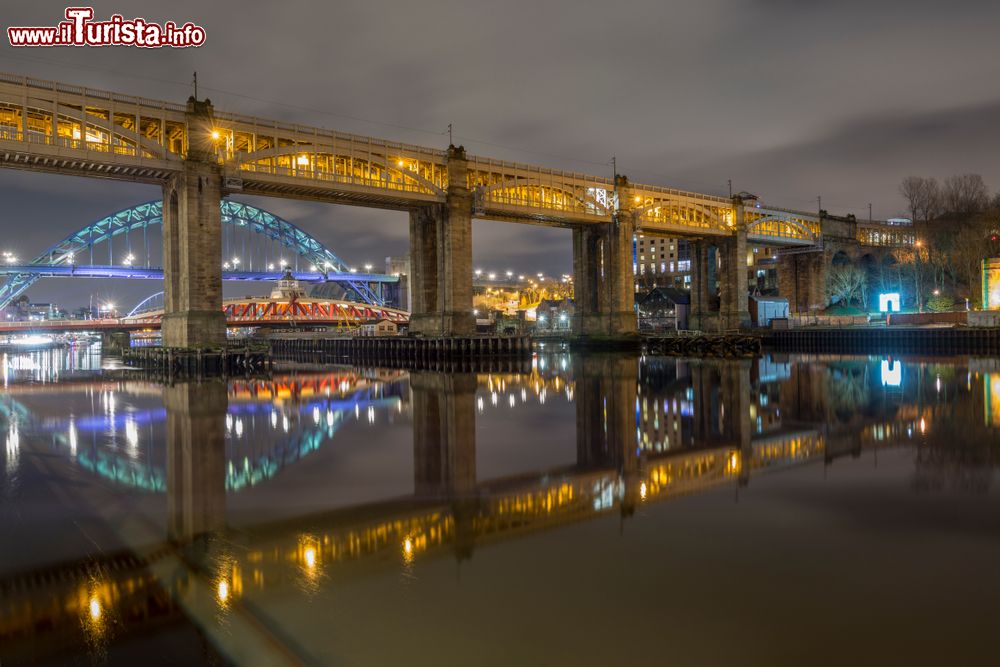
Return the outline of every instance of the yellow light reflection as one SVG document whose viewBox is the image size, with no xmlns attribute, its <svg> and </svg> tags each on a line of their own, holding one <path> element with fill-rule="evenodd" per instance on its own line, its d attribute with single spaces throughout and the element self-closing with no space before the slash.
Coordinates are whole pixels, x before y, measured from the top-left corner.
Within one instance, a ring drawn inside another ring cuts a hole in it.
<svg viewBox="0 0 1000 667">
<path fill-rule="evenodd" d="M 102 610 L 101 605 L 99 599 L 95 596 L 91 596 L 89 603 L 89 612 L 91 619 L 95 622 L 99 620 L 102 614 Z"/>
<path fill-rule="evenodd" d="M 641 500 L 645 500 L 647 496 L 647 486 L 645 482 L 640 483 L 640 496 Z"/>
</svg>

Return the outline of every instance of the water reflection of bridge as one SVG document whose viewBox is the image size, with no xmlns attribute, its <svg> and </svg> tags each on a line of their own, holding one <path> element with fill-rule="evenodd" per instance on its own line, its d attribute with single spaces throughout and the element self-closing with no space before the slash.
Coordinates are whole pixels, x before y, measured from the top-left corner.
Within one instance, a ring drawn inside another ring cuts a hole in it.
<svg viewBox="0 0 1000 667">
<path fill-rule="evenodd" d="M 405 568 L 416 559 L 451 553 L 464 560 L 484 545 L 607 515 L 630 516 L 639 505 L 744 481 L 751 472 L 779 463 L 801 463 L 823 456 L 824 442 L 814 431 L 780 438 L 716 440 L 699 449 L 667 453 L 636 450 L 636 360 L 574 360 L 573 372 L 577 422 L 577 459 L 574 465 L 485 482 L 477 482 L 475 450 L 476 389 L 503 378 L 416 373 L 409 376 L 413 403 L 414 493 L 410 496 L 230 532 L 226 532 L 226 418 L 234 406 L 255 397 L 289 398 L 297 392 L 256 385 L 180 385 L 163 389 L 168 451 L 166 482 L 169 518 L 164 543 L 138 546 L 143 557 L 115 553 L 97 561 L 71 563 L 0 581 L 3 602 L 0 638 L 7 646 L 49 627 L 47 646 L 53 651 L 77 641 L 81 627 L 93 633 L 107 632 L 107 619 L 117 619 L 119 634 L 179 618 L 196 590 L 212 592 L 220 613 L 243 613 L 238 600 L 252 588 L 317 586 L 336 569 L 338 578 L 396 564 Z M 336 381 L 322 381 L 299 393 L 326 395 L 340 388 Z"/>
<path fill-rule="evenodd" d="M 221 385 L 168 387 L 163 390 L 167 417 L 169 522 L 159 544 L 141 545 L 142 559 L 130 554 L 111 555 L 95 563 L 72 563 L 1 580 L 0 640 L 9 646 L 41 628 L 51 628 L 53 651 L 62 642 L 72 642 L 80 627 L 100 626 L 103 618 L 122 618 L 119 632 L 128 632 L 191 612 L 193 596 L 214 598 L 214 613 L 225 616 L 254 615 L 239 600 L 253 590 L 315 591 L 329 579 L 343 580 L 388 567 L 410 568 L 417 560 L 448 555 L 464 561 L 486 545 L 605 516 L 628 517 L 644 504 L 748 483 L 752 476 L 774 468 L 830 460 L 894 442 L 872 436 L 892 420 L 877 414 L 831 427 L 820 427 L 806 419 L 813 411 L 836 411 L 836 402 L 823 394 L 822 373 L 805 365 L 784 374 L 782 383 L 751 382 L 762 371 L 748 363 L 675 362 L 672 368 L 640 368 L 637 359 L 595 358 L 572 360 L 567 375 L 514 377 L 414 373 L 409 377 L 413 412 L 414 494 L 229 532 L 226 526 L 225 418 L 234 404 L 264 395 L 268 400 L 288 400 L 293 396 L 334 394 L 340 387 L 336 380 L 321 380 L 295 391 L 250 383 L 227 390 Z M 576 415 L 576 460 L 572 465 L 483 482 L 476 477 L 476 391 L 534 387 L 573 392 Z M 685 418 L 693 440 L 667 440 L 669 429 L 645 439 L 646 420 L 671 420 Z M 905 413 L 911 430 L 928 413 L 916 408 Z"/>
</svg>

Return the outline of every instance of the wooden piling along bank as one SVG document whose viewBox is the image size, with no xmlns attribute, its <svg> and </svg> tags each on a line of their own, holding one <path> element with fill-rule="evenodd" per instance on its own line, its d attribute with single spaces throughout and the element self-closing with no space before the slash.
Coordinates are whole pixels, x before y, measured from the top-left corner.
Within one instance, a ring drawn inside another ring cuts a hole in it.
<svg viewBox="0 0 1000 667">
<path fill-rule="evenodd" d="M 773 350 L 795 352 L 833 352 L 865 354 L 870 353 L 1000 354 L 1000 329 L 994 328 L 861 328 L 845 329 L 798 329 L 769 331 L 762 334 L 764 348 Z"/>
<path fill-rule="evenodd" d="M 761 339 L 758 335 L 738 333 L 708 334 L 700 333 L 645 336 L 644 350 L 646 354 L 697 357 L 751 357 L 760 354 L 762 349 Z"/>
<path fill-rule="evenodd" d="M 311 360 L 320 362 L 369 364 L 388 368 L 469 371 L 513 371 L 523 368 L 527 362 L 529 370 L 532 351 L 531 338 L 524 336 L 498 336 L 432 338 L 384 337 L 338 338 L 274 338 L 270 340 L 271 352 L 276 358 L 300 361 Z"/>
<path fill-rule="evenodd" d="M 122 359 L 128 365 L 137 367 L 151 374 L 171 378 L 249 375 L 268 372 L 271 367 L 270 349 L 266 344 L 254 343 L 233 344 L 217 349 L 193 349 L 152 346 L 148 347 L 133 347 L 123 350 Z"/>
</svg>

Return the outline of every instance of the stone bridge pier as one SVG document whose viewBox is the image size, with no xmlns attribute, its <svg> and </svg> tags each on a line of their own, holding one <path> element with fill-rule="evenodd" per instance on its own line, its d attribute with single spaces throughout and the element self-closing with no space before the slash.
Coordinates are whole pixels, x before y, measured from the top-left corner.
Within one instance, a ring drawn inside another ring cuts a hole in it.
<svg viewBox="0 0 1000 667">
<path fill-rule="evenodd" d="M 222 171 L 218 161 L 212 106 L 209 100 L 199 101 L 192 97 L 188 99 L 186 115 L 189 132 L 189 144 L 181 172 L 163 185 L 163 210 L 164 313 L 162 323 L 162 339 L 164 347 L 203 348 L 221 347 L 226 341 L 226 323 L 222 308 L 222 226 L 220 204 L 222 193 Z"/>
<path fill-rule="evenodd" d="M 466 184 L 468 167 L 464 147 L 450 146 L 447 153 L 448 187 L 445 204 L 433 204 L 411 210 L 409 224 L 411 268 L 411 290 L 412 298 L 410 328 L 411 332 L 428 336 L 444 336 L 467 335 L 475 333 L 472 291 L 472 227 L 473 197 Z"/>
<path fill-rule="evenodd" d="M 206 534 L 225 528 L 226 498 L 225 418 L 228 405 L 227 386 L 222 382 L 199 384 L 179 384 L 163 388 L 163 399 L 166 410 L 168 529 L 170 539 L 183 543 L 188 543 Z"/>
<path fill-rule="evenodd" d="M 615 176 L 620 206 L 610 223 L 596 223 L 573 228 L 573 262 L 575 311 L 573 321 L 574 332 L 583 335 L 613 336 L 637 333 L 637 319 L 634 304 L 633 238 L 636 231 L 636 217 L 632 205 L 632 196 L 627 177 Z"/>
<path fill-rule="evenodd" d="M 779 251 L 777 265 L 778 294 L 789 300 L 789 312 L 802 314 L 824 310 L 828 304 L 827 287 L 829 272 L 838 257 L 842 257 L 851 262 L 857 261 L 861 254 L 861 246 L 857 236 L 857 221 L 853 215 L 844 217 L 831 216 L 824 211 L 820 211 L 820 222 L 823 243 L 816 248 Z"/>
</svg>

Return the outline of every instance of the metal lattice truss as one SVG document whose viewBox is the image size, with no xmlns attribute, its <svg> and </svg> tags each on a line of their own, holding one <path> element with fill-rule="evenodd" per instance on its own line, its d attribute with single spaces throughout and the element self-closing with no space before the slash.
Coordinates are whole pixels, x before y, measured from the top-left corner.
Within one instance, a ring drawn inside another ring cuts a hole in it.
<svg viewBox="0 0 1000 667">
<path fill-rule="evenodd" d="M 142 233 L 150 226 L 162 226 L 162 201 L 151 201 L 118 212 L 101 219 L 70 235 L 34 259 L 30 264 L 37 266 L 70 266 L 95 247 L 112 242 L 115 237 L 137 232 Z M 245 203 L 227 200 L 220 203 L 222 224 L 242 228 L 248 228 L 251 232 L 262 235 L 292 250 L 301 258 L 321 271 L 349 273 L 350 269 L 339 257 L 313 237 L 286 220 Z M 20 273 L 9 276 L 0 287 L 0 308 L 7 306 L 40 278 L 37 274 Z M 346 280 L 341 282 L 345 287 L 355 291 L 366 304 L 382 306 L 383 300 L 363 281 Z"/>
<path fill-rule="evenodd" d="M 184 105 L 15 75 L 0 73 L 0 166 L 157 183 L 181 170 L 191 140 L 214 142 L 218 161 L 223 167 L 226 191 L 307 199 L 402 210 L 429 203 L 444 203 L 450 183 L 446 151 L 216 110 L 209 137 L 191 135 L 207 131 L 201 123 L 196 130 L 189 126 Z M 640 230 L 654 235 L 723 236 L 734 233 L 736 213 L 732 199 L 649 185 L 631 184 L 622 193 L 609 178 L 469 155 L 465 185 L 474 193 L 474 214 L 481 218 L 562 226 L 609 221 L 623 210 L 635 213 Z M 757 242 L 802 245 L 819 243 L 819 220 L 807 213 L 770 209 L 747 221 Z"/>
</svg>

